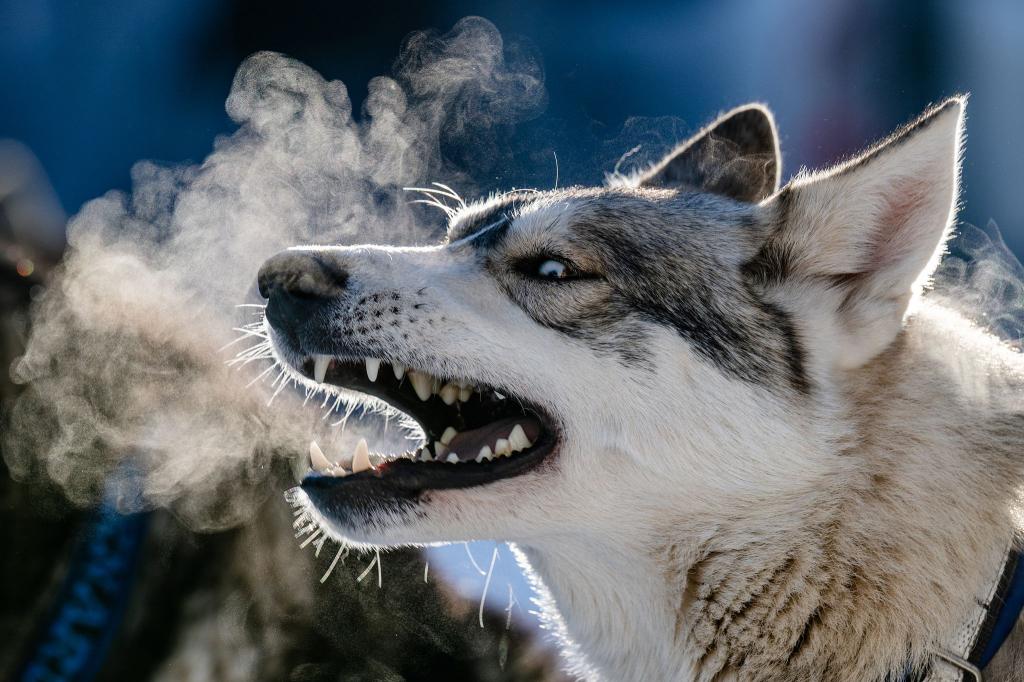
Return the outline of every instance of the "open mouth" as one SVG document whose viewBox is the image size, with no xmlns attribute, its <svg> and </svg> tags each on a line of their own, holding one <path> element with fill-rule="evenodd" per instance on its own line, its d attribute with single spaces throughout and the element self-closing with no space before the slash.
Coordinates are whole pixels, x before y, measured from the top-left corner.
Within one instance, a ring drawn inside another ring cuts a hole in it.
<svg viewBox="0 0 1024 682">
<path fill-rule="evenodd" d="M 308 460 L 300 461 L 295 473 L 316 504 L 337 507 L 347 496 L 365 502 L 374 497 L 377 505 L 388 497 L 410 499 L 427 490 L 472 487 L 520 475 L 539 465 L 557 442 L 556 429 L 541 408 L 497 389 L 457 378 L 439 378 L 418 370 L 372 358 L 352 360 L 320 355 L 305 360 L 300 371 L 318 383 L 326 383 L 375 397 L 412 418 L 427 437 L 420 447 L 401 453 L 377 453 L 362 439 L 351 453 L 333 460 L 327 456 L 315 441 L 311 442 Z"/>
</svg>

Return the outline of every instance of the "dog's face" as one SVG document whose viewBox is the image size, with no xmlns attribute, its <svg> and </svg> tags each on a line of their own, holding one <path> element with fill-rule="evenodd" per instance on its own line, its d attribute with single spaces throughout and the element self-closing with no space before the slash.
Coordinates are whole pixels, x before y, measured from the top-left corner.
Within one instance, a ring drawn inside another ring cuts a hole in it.
<svg viewBox="0 0 1024 682">
<path fill-rule="evenodd" d="M 651 519 L 705 509 L 737 494 L 768 489 L 809 469 L 799 458 L 815 393 L 830 394 L 841 371 L 871 358 L 897 334 L 913 281 L 930 260 L 947 224 L 955 185 L 933 200 L 934 183 L 883 148 L 869 154 L 900 190 L 879 210 L 845 196 L 872 182 L 879 169 L 851 167 L 776 192 L 779 166 L 774 126 L 764 109 L 750 106 L 727 114 L 645 175 L 616 187 L 511 193 L 455 211 L 444 243 L 430 247 L 371 246 L 296 248 L 273 257 L 260 272 L 260 291 L 268 298 L 267 321 L 277 356 L 295 375 L 372 409 L 384 403 L 415 419 L 425 436 L 425 447 L 403 454 L 356 452 L 338 462 L 324 461 L 316 447 L 302 489 L 331 530 L 352 542 L 378 545 L 483 539 L 540 542 L 591 530 L 599 536 L 655 533 Z M 959 104 L 945 135 L 923 133 L 949 106 L 903 134 L 909 138 L 928 137 L 917 158 L 935 147 L 949 156 L 949 177 L 954 179 Z M 845 234 L 850 215 L 899 227 L 883 241 L 869 223 L 858 241 Z"/>
</svg>

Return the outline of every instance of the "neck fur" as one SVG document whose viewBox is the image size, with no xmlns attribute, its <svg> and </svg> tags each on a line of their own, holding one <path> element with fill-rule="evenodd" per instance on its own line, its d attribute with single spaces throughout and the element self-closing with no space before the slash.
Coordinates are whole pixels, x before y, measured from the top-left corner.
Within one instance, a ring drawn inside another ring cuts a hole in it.
<svg viewBox="0 0 1024 682">
<path fill-rule="evenodd" d="M 1009 387 L 993 385 L 1008 369 L 988 367 L 1001 352 L 987 340 L 982 353 L 966 344 L 967 358 L 938 358 L 930 349 L 950 348 L 941 311 L 923 310 L 894 345 L 870 363 L 844 377 L 840 411 L 847 428 L 842 441 L 822 445 L 823 477 L 786 491 L 763 491 L 729 500 L 728 511 L 679 518 L 666 508 L 654 532 L 633 539 L 589 537 L 522 549 L 558 607 L 548 611 L 580 673 L 592 679 L 728 680 L 742 673 L 743 679 L 880 679 L 927 662 L 934 650 L 943 649 L 985 586 L 1015 530 L 1020 452 L 1024 451 L 1024 419 Z"/>
</svg>

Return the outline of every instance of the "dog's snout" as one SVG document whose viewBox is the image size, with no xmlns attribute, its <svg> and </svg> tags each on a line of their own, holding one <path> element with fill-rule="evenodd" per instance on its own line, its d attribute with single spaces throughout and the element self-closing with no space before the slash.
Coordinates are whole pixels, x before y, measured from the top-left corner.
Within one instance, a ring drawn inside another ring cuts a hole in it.
<svg viewBox="0 0 1024 682">
<path fill-rule="evenodd" d="M 257 283 L 260 294 L 268 300 L 266 315 L 272 325 L 279 330 L 287 331 L 309 318 L 326 303 L 335 300 L 343 294 L 348 283 L 349 276 L 345 269 L 332 258 L 320 253 L 309 251 L 284 251 L 267 260 L 258 272 Z"/>
</svg>

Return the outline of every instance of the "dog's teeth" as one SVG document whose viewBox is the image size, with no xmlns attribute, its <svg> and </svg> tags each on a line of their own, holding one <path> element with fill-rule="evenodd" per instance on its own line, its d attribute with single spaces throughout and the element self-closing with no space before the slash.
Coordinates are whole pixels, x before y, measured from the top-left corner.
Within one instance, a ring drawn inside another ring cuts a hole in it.
<svg viewBox="0 0 1024 682">
<path fill-rule="evenodd" d="M 468 402 L 472 395 L 473 391 L 472 387 L 463 387 L 465 386 L 459 388 L 458 394 L 458 398 L 460 402 Z"/>
<path fill-rule="evenodd" d="M 453 464 L 457 463 L 460 461 L 458 455 L 455 453 L 450 453 L 447 457 L 446 461 Z"/>
<path fill-rule="evenodd" d="M 406 369 L 404 365 L 400 363 L 393 363 L 392 368 L 394 376 L 396 380 L 401 380 L 405 373 Z"/>
<path fill-rule="evenodd" d="M 494 390 L 493 394 L 497 400 L 505 400 L 506 398 L 504 395 Z"/>
<path fill-rule="evenodd" d="M 369 358 L 365 358 L 365 366 L 368 379 L 374 383 L 377 379 L 381 363 L 381 359 Z"/>
<path fill-rule="evenodd" d="M 417 396 L 423 401 L 428 401 L 432 394 L 432 387 L 433 379 L 428 375 L 414 371 L 409 373 L 411 383 Z"/>
<path fill-rule="evenodd" d="M 501 438 L 503 439 L 497 439 L 494 450 L 495 455 L 510 455 L 512 451 L 509 440 Z"/>
<path fill-rule="evenodd" d="M 325 378 L 327 369 L 332 357 L 327 355 L 318 355 L 315 356 L 314 367 L 314 378 L 317 383 L 323 383 Z"/>
<path fill-rule="evenodd" d="M 333 466 L 327 473 L 333 477 L 344 477 L 348 473 L 344 467 L 340 466 Z"/>
<path fill-rule="evenodd" d="M 527 437 L 522 427 L 518 424 L 516 424 L 509 435 L 508 440 L 512 451 L 518 451 L 530 447 L 531 443 Z"/>
<path fill-rule="evenodd" d="M 353 458 L 352 465 L 353 474 L 372 468 L 370 463 L 368 446 L 366 439 L 360 439 L 356 446 Z"/>
<path fill-rule="evenodd" d="M 327 459 L 316 441 L 311 441 L 309 447 L 310 460 L 313 468 L 320 472 L 325 472 L 333 466 L 331 462 Z"/>
<path fill-rule="evenodd" d="M 446 456 L 449 452 L 449 448 L 444 444 L 439 441 L 435 441 L 434 446 L 434 451 L 437 453 L 438 457 Z"/>
<path fill-rule="evenodd" d="M 455 385 L 448 383 L 440 390 L 440 396 L 443 402 L 447 405 L 453 405 L 457 398 L 459 390 Z"/>
<path fill-rule="evenodd" d="M 458 432 L 452 427 L 450 426 L 445 429 L 440 439 L 440 442 L 445 445 L 449 445 Z"/>
<path fill-rule="evenodd" d="M 492 449 L 488 446 L 483 446 L 479 452 L 477 459 L 479 461 L 482 459 L 490 460 L 493 456 Z"/>
</svg>

